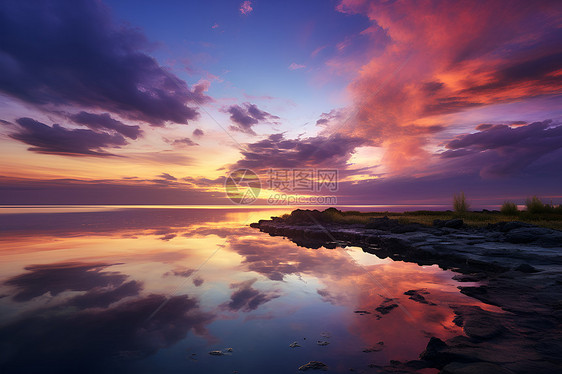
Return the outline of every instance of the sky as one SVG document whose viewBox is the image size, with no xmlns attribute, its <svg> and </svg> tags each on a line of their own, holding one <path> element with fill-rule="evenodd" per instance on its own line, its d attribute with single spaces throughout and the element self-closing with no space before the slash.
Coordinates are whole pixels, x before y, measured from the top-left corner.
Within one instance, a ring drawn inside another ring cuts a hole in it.
<svg viewBox="0 0 562 374">
<path fill-rule="evenodd" d="M 557 1 L 371 1 L 367 0 L 247 1 L 67 1 L 26 2 L 5 0 L 0 8 L 0 204 L 230 204 L 224 186 L 231 172 L 244 167 L 258 175 L 262 188 L 256 204 L 265 204 L 273 196 L 336 196 L 338 204 L 450 204 L 453 194 L 463 191 L 474 206 L 511 200 L 521 204 L 527 196 L 537 195 L 549 202 L 562 203 L 562 5 Z M 320 171 L 337 170 L 337 188 L 305 190 L 271 184 L 273 172 L 294 178 L 298 170 L 312 171 L 315 179 Z"/>
</svg>

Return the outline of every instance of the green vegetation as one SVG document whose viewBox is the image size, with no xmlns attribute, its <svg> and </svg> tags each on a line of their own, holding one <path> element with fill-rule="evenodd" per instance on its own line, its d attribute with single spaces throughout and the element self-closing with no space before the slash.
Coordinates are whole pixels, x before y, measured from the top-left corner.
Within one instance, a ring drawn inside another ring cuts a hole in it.
<svg viewBox="0 0 562 374">
<path fill-rule="evenodd" d="M 519 212 L 518 208 L 516 204 L 510 201 L 505 201 L 502 205 L 500 212 L 505 215 L 508 216 L 516 216 Z"/>
<path fill-rule="evenodd" d="M 453 198 L 453 207 L 455 211 L 461 213 L 468 212 L 470 205 L 466 200 L 466 198 L 464 192 L 459 193 L 461 194 L 455 194 Z"/>
<path fill-rule="evenodd" d="M 324 222 L 335 222 L 345 224 L 365 224 L 369 222 L 371 218 L 380 218 L 386 216 L 392 219 L 397 219 L 402 223 L 417 223 L 429 226 L 433 225 L 434 219 L 447 220 L 461 218 L 467 225 L 476 226 L 483 226 L 504 221 L 520 221 L 543 227 L 562 230 L 562 205 L 545 204 L 537 197 L 528 199 L 527 206 L 527 210 L 519 211 L 515 203 L 507 201 L 502 205 L 501 211 L 491 211 L 487 210 L 479 211 L 427 211 L 423 210 L 399 213 L 391 212 L 370 212 L 364 213 L 357 211 L 341 211 L 335 208 L 330 208 L 320 213 L 320 219 Z M 461 201 L 464 194 L 461 194 Z"/>
</svg>

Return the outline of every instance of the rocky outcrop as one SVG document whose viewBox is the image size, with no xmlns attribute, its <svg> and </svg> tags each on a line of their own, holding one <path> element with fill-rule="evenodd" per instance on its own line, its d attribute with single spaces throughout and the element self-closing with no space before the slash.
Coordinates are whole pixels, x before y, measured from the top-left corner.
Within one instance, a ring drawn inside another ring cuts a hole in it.
<svg viewBox="0 0 562 374">
<path fill-rule="evenodd" d="M 493 313 L 474 306 L 452 306 L 456 316 L 453 322 L 462 327 L 465 334 L 445 341 L 432 337 L 418 360 L 405 362 L 391 361 L 388 366 L 377 367 L 380 372 L 410 372 L 429 367 L 438 368 L 443 373 L 557 373 L 562 367 L 562 289 L 562 232 L 533 226 L 522 222 L 502 222 L 481 228 L 469 227 L 460 220 L 436 220 L 431 227 L 414 224 L 404 224 L 386 217 L 372 219 L 367 225 L 345 225 L 332 223 L 323 212 L 301 210 L 285 219 L 277 218 L 261 221 L 251 226 L 274 236 L 284 236 L 299 245 L 307 248 L 356 246 L 379 257 L 427 265 L 435 264 L 459 273 L 455 279 L 461 282 L 476 282 L 480 284 L 460 287 L 461 292 L 489 304 L 502 308 L 506 313 Z M 423 290 L 409 290 L 404 293 L 416 302 L 429 303 Z M 376 309 L 378 315 L 390 313 L 396 306 L 389 298 Z"/>
</svg>

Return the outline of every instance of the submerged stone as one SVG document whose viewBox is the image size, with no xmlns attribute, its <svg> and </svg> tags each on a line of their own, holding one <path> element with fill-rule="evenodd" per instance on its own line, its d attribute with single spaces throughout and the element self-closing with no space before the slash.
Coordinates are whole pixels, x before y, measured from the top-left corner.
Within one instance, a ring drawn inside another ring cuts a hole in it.
<svg viewBox="0 0 562 374">
<path fill-rule="evenodd" d="M 325 364 L 319 361 L 311 361 L 306 364 L 303 365 L 298 368 L 299 371 L 316 370 L 327 370 L 328 368 L 329 367 Z"/>
</svg>

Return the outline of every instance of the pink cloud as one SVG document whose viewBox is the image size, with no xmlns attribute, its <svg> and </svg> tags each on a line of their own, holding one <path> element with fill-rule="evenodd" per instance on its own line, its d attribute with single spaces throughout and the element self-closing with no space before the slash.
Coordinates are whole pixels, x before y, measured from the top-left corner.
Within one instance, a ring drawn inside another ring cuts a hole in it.
<svg viewBox="0 0 562 374">
<path fill-rule="evenodd" d="M 296 70 L 305 68 L 307 66 L 300 64 L 298 64 L 294 62 L 290 64 L 288 68 L 290 69 L 288 70 Z"/>
<path fill-rule="evenodd" d="M 489 1 L 484 7 L 477 3 L 469 5 L 446 1 L 409 2 L 405 1 L 381 2 L 362 0 L 344 0 L 335 8 L 344 13 L 366 15 L 374 24 L 361 33 L 371 39 L 372 58 L 367 63 L 361 62 L 356 78 L 348 87 L 354 101 L 355 120 L 342 131 L 334 127 L 325 131 L 341 131 L 348 135 L 371 139 L 386 151 L 385 164 L 391 172 L 403 173 L 422 167 L 429 155 L 428 147 L 433 144 L 439 131 L 432 130 L 432 126 L 438 125 L 454 133 L 456 124 L 446 121 L 446 115 L 468 111 L 472 108 L 515 102 L 542 95 L 554 95 L 562 93 L 562 76 L 559 62 L 562 51 L 559 43 L 562 7 L 552 2 L 529 3 L 525 1 Z M 343 56 L 336 60 L 338 71 L 358 63 L 358 58 Z M 496 17 L 499 11 L 503 17 Z"/>
<path fill-rule="evenodd" d="M 242 2 L 242 3 L 239 10 L 240 10 L 240 13 L 244 15 L 250 14 L 253 10 L 251 1 L 245 0 L 247 1 Z"/>
<path fill-rule="evenodd" d="M 212 29 L 216 29 L 219 28 L 219 24 L 218 23 L 214 23 L 213 26 L 211 26 Z"/>
</svg>

